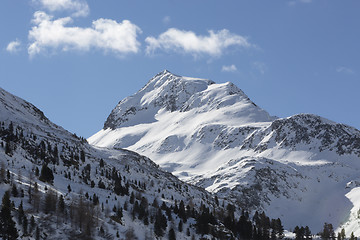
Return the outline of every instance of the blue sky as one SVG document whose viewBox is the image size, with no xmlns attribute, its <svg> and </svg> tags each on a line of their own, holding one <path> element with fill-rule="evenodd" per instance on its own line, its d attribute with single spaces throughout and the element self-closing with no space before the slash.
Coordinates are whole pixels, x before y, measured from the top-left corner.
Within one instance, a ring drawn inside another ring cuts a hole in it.
<svg viewBox="0 0 360 240">
<path fill-rule="evenodd" d="M 156 0 L 152 1 L 122 0 L 1 0 L 0 7 L 0 87 L 35 104 L 54 122 L 79 135 L 88 137 L 102 128 L 104 122 L 110 112 L 121 99 L 136 92 L 154 75 L 165 69 L 179 75 L 212 79 L 218 83 L 230 81 L 238 86 L 258 105 L 273 115 L 284 117 L 299 113 L 313 113 L 360 129 L 359 93 L 360 87 L 360 1 L 355 0 L 339 1 L 322 0 L 256 1 L 229 0 L 225 1 L 194 1 Z"/>
</svg>

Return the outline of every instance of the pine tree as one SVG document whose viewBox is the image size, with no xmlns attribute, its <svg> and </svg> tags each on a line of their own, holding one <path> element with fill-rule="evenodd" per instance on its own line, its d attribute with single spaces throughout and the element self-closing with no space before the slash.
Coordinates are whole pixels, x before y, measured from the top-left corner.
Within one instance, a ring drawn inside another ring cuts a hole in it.
<svg viewBox="0 0 360 240">
<path fill-rule="evenodd" d="M 34 216 L 32 215 L 30 219 L 30 231 L 31 233 L 34 229 L 36 225 Z"/>
<path fill-rule="evenodd" d="M 186 211 L 185 210 L 185 206 L 183 200 L 181 200 L 179 206 L 178 212 L 178 216 L 186 223 L 187 219 Z"/>
<path fill-rule="evenodd" d="M 28 220 L 26 216 L 24 214 L 23 220 L 22 218 L 23 232 L 25 236 L 28 232 L 27 229 L 28 231 Z"/>
<path fill-rule="evenodd" d="M 2 201 L 2 207 L 0 213 L 0 235 L 1 235 L 3 239 L 9 240 L 13 240 L 17 239 L 18 235 L 16 227 L 11 215 L 11 209 L 10 194 L 7 190 L 4 195 Z"/>
<path fill-rule="evenodd" d="M 355 234 L 352 232 L 350 237 L 349 240 L 355 240 L 357 238 L 353 235 Z"/>
<path fill-rule="evenodd" d="M 134 192 L 131 192 L 130 198 L 129 202 L 131 203 L 129 204 L 134 204 L 135 196 L 134 197 Z"/>
<path fill-rule="evenodd" d="M 312 235 L 310 230 L 308 226 L 306 226 L 304 230 L 305 230 L 304 234 L 307 240 L 308 238 L 308 240 L 312 239 Z"/>
<path fill-rule="evenodd" d="M 23 202 L 21 201 L 18 208 L 18 223 L 21 224 L 22 224 L 22 221 L 25 215 L 23 208 Z"/>
<path fill-rule="evenodd" d="M 164 230 L 166 229 L 167 225 L 167 220 L 165 216 L 162 213 L 161 209 L 158 209 L 156 216 L 155 215 L 154 231 L 157 236 L 162 237 L 164 234 Z"/>
<path fill-rule="evenodd" d="M 180 219 L 178 226 L 178 231 L 181 232 L 183 231 L 183 221 Z"/>
<path fill-rule="evenodd" d="M 40 231 L 39 227 L 36 227 L 35 238 L 36 240 L 40 240 Z"/>
<path fill-rule="evenodd" d="M 12 191 L 11 192 L 14 197 L 18 197 L 18 192 L 17 188 L 15 184 L 13 184 L 12 189 Z"/>
<path fill-rule="evenodd" d="M 169 231 L 169 232 L 168 236 L 169 240 L 176 240 L 176 236 L 175 232 L 173 228 L 172 227 Z"/>
<path fill-rule="evenodd" d="M 341 238 L 341 240 L 344 240 L 346 237 L 345 230 L 343 227 L 340 234 Z"/>
<path fill-rule="evenodd" d="M 61 195 L 59 196 L 58 205 L 58 211 L 62 214 L 64 213 L 65 209 L 65 204 L 64 200 L 63 195 Z"/>
<path fill-rule="evenodd" d="M 85 154 L 84 150 L 81 150 L 80 154 L 80 158 L 82 162 L 85 162 Z"/>
<path fill-rule="evenodd" d="M 5 146 L 5 153 L 10 156 L 12 155 L 12 150 L 10 145 L 10 141 L 6 141 Z"/>
<path fill-rule="evenodd" d="M 342 240 L 341 236 L 341 232 L 338 232 L 337 237 L 338 240 Z"/>
<path fill-rule="evenodd" d="M 5 182 L 6 182 L 6 175 L 5 164 L 2 160 L 1 162 L 0 167 L 0 183 Z"/>
<path fill-rule="evenodd" d="M 335 235 L 334 230 L 332 224 L 324 223 L 323 231 L 320 233 L 322 234 L 320 234 L 323 239 L 335 239 Z"/>
<path fill-rule="evenodd" d="M 45 196 L 44 205 L 44 212 L 47 214 L 56 211 L 57 199 L 56 193 L 52 190 L 48 190 L 48 191 Z"/>
<path fill-rule="evenodd" d="M 54 179 L 53 173 L 51 169 L 50 169 L 45 163 L 42 167 L 39 179 L 40 181 L 52 183 Z"/>
</svg>

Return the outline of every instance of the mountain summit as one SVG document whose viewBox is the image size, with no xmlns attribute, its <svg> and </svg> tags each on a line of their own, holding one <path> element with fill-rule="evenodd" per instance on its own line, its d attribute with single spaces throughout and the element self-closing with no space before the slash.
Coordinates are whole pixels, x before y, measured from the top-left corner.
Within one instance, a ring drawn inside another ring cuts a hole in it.
<svg viewBox="0 0 360 240">
<path fill-rule="evenodd" d="M 90 143 L 97 146 L 113 148 L 126 148 L 140 153 L 151 158 L 164 169 L 171 172 L 182 180 L 195 184 L 221 196 L 237 201 L 238 205 L 247 209 L 264 210 L 272 216 L 283 218 L 287 228 L 293 228 L 297 225 L 308 225 L 315 231 L 320 231 L 325 221 L 339 227 L 343 227 L 349 232 L 360 233 L 356 227 L 357 217 L 356 213 L 360 207 L 360 201 L 356 198 L 360 193 L 360 178 L 358 173 L 360 169 L 360 131 L 352 127 L 336 123 L 312 114 L 299 114 L 285 118 L 274 118 L 251 101 L 240 89 L 230 82 L 217 84 L 209 80 L 177 76 L 166 70 L 155 76 L 137 93 L 119 102 L 106 121 L 103 129 L 88 139 Z"/>
<path fill-rule="evenodd" d="M 236 114 L 238 119 L 242 117 L 244 121 L 254 122 L 263 121 L 270 121 L 271 117 L 264 111 L 259 108 L 238 88 L 233 83 L 216 84 L 210 80 L 196 78 L 184 77 L 173 74 L 165 70 L 152 78 L 142 89 L 132 96 L 128 97 L 121 101 L 110 114 L 104 125 L 104 129 L 111 128 L 113 130 L 120 127 L 131 126 L 138 124 L 138 119 L 141 119 L 141 123 L 147 123 L 156 122 L 156 116 L 160 111 L 173 112 L 189 112 L 195 109 L 197 113 L 202 113 L 217 110 L 217 114 Z"/>
</svg>

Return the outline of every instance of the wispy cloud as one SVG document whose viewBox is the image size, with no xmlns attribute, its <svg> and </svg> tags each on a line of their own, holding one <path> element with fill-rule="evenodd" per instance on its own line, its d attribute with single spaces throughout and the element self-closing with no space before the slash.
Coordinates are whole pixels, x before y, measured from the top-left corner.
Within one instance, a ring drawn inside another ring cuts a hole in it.
<svg viewBox="0 0 360 240">
<path fill-rule="evenodd" d="M 77 17 L 83 16 L 87 16 L 89 14 L 90 10 L 88 5 L 86 1 L 84 0 L 32 0 L 35 2 L 41 5 L 41 7 L 51 12 L 65 11 L 69 11 L 72 12 L 72 16 Z"/>
<path fill-rule="evenodd" d="M 290 6 L 294 6 L 298 3 L 312 3 L 312 0 L 291 0 L 293 1 L 289 1 L 286 3 Z"/>
<path fill-rule="evenodd" d="M 165 16 L 162 21 L 163 21 L 163 23 L 167 25 L 168 24 L 172 21 L 171 20 L 170 16 Z"/>
<path fill-rule="evenodd" d="M 222 66 L 222 72 L 235 72 L 237 71 L 237 67 L 233 64 L 231 65 L 225 66 L 227 65 Z"/>
<path fill-rule="evenodd" d="M 340 66 L 336 68 L 336 70 L 338 73 L 342 73 L 351 75 L 355 74 L 354 70 L 351 69 L 347 67 L 341 66 Z"/>
<path fill-rule="evenodd" d="M 15 53 L 19 51 L 20 49 L 21 43 L 17 38 L 16 40 L 11 42 L 7 45 L 6 50 L 11 53 Z"/>
<path fill-rule="evenodd" d="M 239 46 L 244 48 L 248 48 L 252 46 L 245 37 L 231 33 L 227 28 L 217 32 L 210 30 L 208 36 L 204 36 L 198 35 L 191 31 L 185 31 L 174 28 L 170 28 L 165 32 L 161 34 L 156 38 L 151 36 L 146 38 L 145 40 L 147 44 L 146 51 L 147 54 L 152 54 L 158 49 L 166 51 L 174 51 L 184 53 L 191 54 L 195 56 L 206 54 L 212 56 L 221 56 L 224 52 L 225 49 L 231 46 Z"/>
<path fill-rule="evenodd" d="M 261 62 L 253 62 L 252 65 L 253 68 L 257 71 L 263 75 L 267 70 L 267 65 L 265 63 Z"/>
<path fill-rule="evenodd" d="M 56 19 L 42 11 L 38 11 L 34 15 L 33 21 L 34 25 L 29 32 L 28 36 L 30 43 L 28 50 L 29 55 L 32 57 L 38 54 L 49 51 L 56 52 L 56 50 L 67 51 L 71 50 L 86 51 L 93 49 L 99 49 L 106 53 L 111 52 L 121 56 L 130 53 L 135 53 L 139 52 L 140 44 L 137 39 L 137 34 L 142 32 L 139 27 L 127 20 L 120 22 L 108 19 L 102 19 L 102 18 L 92 22 L 92 26 L 89 28 L 74 27 L 66 26 L 73 22 L 72 17 L 68 17 Z"/>
</svg>

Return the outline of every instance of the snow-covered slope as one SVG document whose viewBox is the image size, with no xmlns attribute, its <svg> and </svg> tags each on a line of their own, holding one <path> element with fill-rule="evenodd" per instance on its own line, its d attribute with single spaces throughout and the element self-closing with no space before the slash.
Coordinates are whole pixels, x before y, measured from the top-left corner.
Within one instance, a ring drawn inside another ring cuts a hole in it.
<svg viewBox="0 0 360 240">
<path fill-rule="evenodd" d="M 88 139 L 90 143 L 97 146 L 113 148 L 125 148 L 138 152 L 155 160 L 159 165 L 187 182 L 194 183 L 222 196 L 237 200 L 239 205 L 256 209 L 263 209 L 275 216 L 280 216 L 284 221 L 286 227 L 292 228 L 296 225 L 308 225 L 315 231 L 320 231 L 324 222 L 329 222 L 338 227 L 345 223 L 347 230 L 354 231 L 354 219 L 351 214 L 359 204 L 355 199 L 356 193 L 352 189 L 355 185 L 347 183 L 356 181 L 360 176 L 360 131 L 351 127 L 336 123 L 312 114 L 301 114 L 282 119 L 271 117 L 268 113 L 257 106 L 238 88 L 232 83 L 217 84 L 209 80 L 177 76 L 167 71 L 163 71 L 150 80 L 139 92 L 119 102 L 106 121 L 103 129 Z M 360 230 L 356 230 L 356 234 L 360 235 Z"/>
<path fill-rule="evenodd" d="M 169 221 L 165 228 L 164 239 L 171 228 L 177 229 L 181 219 L 173 209 L 183 202 L 185 207 L 189 206 L 187 213 L 193 211 L 194 215 L 187 215 L 188 221 L 183 222 L 183 232 L 176 231 L 179 239 L 189 239 L 193 236 L 198 238 L 195 228 L 196 220 L 196 212 L 201 212 L 206 207 L 220 211 L 224 211 L 214 197 L 203 189 L 183 182 L 171 174 L 162 170 L 148 158 L 128 150 L 99 148 L 89 145 L 86 140 L 70 133 L 48 120 L 41 111 L 31 104 L 5 91 L 0 88 L 0 200 L 6 190 L 11 190 L 11 199 L 16 204 L 13 213 L 14 219 L 21 219 L 16 221 L 21 239 L 35 239 L 37 230 L 33 227 L 23 227 L 23 217 L 19 217 L 20 213 L 19 207 L 22 202 L 26 218 L 29 222 L 33 215 L 41 238 L 66 239 L 122 239 L 127 235 L 132 234 L 139 239 L 155 239 L 154 231 L 157 213 L 166 214 Z M 231 231 L 224 227 L 220 219 L 214 227 L 215 232 L 232 235 Z M 42 173 L 45 165 L 54 176 L 53 180 L 44 180 L 49 174 Z M 66 200 L 62 211 L 58 205 L 57 200 L 60 195 Z M 230 201 L 222 200 L 226 206 Z M 58 196 L 50 198 L 52 193 Z M 119 216 L 120 207 L 123 216 Z"/>
<path fill-rule="evenodd" d="M 31 130 L 34 134 L 41 136 L 47 136 L 48 138 L 55 137 L 59 141 L 65 140 L 72 141 L 75 139 L 72 134 L 65 130 L 61 127 L 53 123 L 45 116 L 43 112 L 36 107 L 30 103 L 0 88 L 0 121 L 5 123 L 7 125 L 11 122 L 15 123 L 23 128 Z"/>
</svg>

